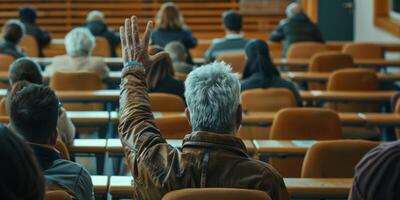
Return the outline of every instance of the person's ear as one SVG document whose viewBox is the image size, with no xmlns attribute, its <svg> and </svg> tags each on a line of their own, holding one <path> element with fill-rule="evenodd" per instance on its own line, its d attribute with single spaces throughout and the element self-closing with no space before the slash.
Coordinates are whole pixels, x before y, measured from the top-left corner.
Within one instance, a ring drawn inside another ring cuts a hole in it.
<svg viewBox="0 0 400 200">
<path fill-rule="evenodd" d="M 242 118 L 242 111 L 243 113 L 242 109 L 242 105 L 240 103 L 239 105 L 236 112 L 236 120 L 235 118 L 236 122 L 235 121 L 236 125 L 236 132 L 239 131 L 240 126 L 241 128 Z"/>
<path fill-rule="evenodd" d="M 182 56 L 181 61 L 186 61 L 188 56 L 187 52 L 186 54 L 185 52 Z"/>
<path fill-rule="evenodd" d="M 185 108 L 185 115 L 190 125 L 192 126 L 192 124 L 190 120 L 190 112 L 188 108 Z"/>
<path fill-rule="evenodd" d="M 57 128 L 51 135 L 49 139 L 49 143 L 51 146 L 55 146 L 57 141 L 58 135 L 58 133 Z"/>
</svg>

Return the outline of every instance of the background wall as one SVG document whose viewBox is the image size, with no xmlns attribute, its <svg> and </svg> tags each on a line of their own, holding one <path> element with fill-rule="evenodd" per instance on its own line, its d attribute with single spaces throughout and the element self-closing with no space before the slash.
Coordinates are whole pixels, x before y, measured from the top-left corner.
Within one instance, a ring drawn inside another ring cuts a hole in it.
<svg viewBox="0 0 400 200">
<path fill-rule="evenodd" d="M 355 32 L 355 38 L 354 36 L 355 41 L 365 41 L 386 42 L 400 42 L 400 38 L 390 34 L 374 26 L 373 21 L 373 0 L 355 0 L 355 28 L 354 26 Z"/>
</svg>

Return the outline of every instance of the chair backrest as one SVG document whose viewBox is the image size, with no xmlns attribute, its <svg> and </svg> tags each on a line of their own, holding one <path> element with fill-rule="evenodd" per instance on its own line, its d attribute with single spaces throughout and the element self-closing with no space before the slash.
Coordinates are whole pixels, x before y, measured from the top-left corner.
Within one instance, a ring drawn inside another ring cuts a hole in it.
<svg viewBox="0 0 400 200">
<path fill-rule="evenodd" d="M 165 195 L 161 200 L 272 200 L 267 193 L 262 191 L 256 190 L 243 189 L 225 188 L 192 188 L 188 189 L 183 189 L 170 192 Z"/>
<path fill-rule="evenodd" d="M 176 95 L 164 93 L 149 93 L 150 102 L 152 111 L 155 112 L 184 112 L 185 108 L 186 108 L 185 103 L 182 99 L 182 98 Z"/>
<path fill-rule="evenodd" d="M 327 86 L 327 90 L 332 91 L 372 91 L 379 90 L 379 81 L 375 71 L 368 69 L 351 68 L 349 69 L 345 69 L 335 70 L 329 77 Z"/>
<path fill-rule="evenodd" d="M 384 55 L 382 47 L 380 45 L 368 43 L 349 43 L 345 45 L 344 45 L 342 49 L 343 54 L 344 53 L 349 54 L 355 59 L 380 59 L 384 58 Z"/>
<path fill-rule="evenodd" d="M 51 77 L 49 86 L 55 90 L 61 91 L 72 90 L 94 90 L 103 89 L 103 85 L 101 79 L 98 74 L 91 72 L 57 72 Z"/>
<path fill-rule="evenodd" d="M 36 39 L 33 36 L 25 34 L 21 39 L 19 43 L 20 48 L 22 49 L 25 55 L 32 57 L 39 57 L 39 46 Z"/>
<path fill-rule="evenodd" d="M 96 45 L 93 50 L 92 53 L 93 56 L 106 57 L 111 57 L 111 49 L 109 44 L 106 38 L 102 37 L 96 37 Z"/>
<path fill-rule="evenodd" d="M 328 47 L 323 43 L 315 42 L 298 42 L 291 45 L 290 46 L 288 50 L 287 57 L 289 59 L 297 58 L 308 59 L 312 57 L 315 54 L 319 52 L 328 51 Z"/>
<path fill-rule="evenodd" d="M 316 108 L 287 108 L 278 112 L 275 117 L 272 125 L 270 135 L 270 139 L 291 140 L 295 139 L 314 140 L 325 140 L 340 139 L 342 136 L 341 122 L 337 113 L 331 110 Z"/>
<path fill-rule="evenodd" d="M 178 115 L 180 116 L 173 115 L 175 116 L 168 116 L 157 118 L 156 116 L 155 122 L 161 133 L 164 138 L 169 139 L 183 139 L 186 134 L 191 134 L 192 130 L 191 126 L 188 120 L 184 115 Z"/>
<path fill-rule="evenodd" d="M 231 65 L 232 69 L 234 72 L 243 73 L 245 65 L 245 56 L 244 52 L 226 52 L 228 53 L 224 53 L 217 56 L 216 60 L 219 61 L 223 61 L 226 63 Z"/>
<path fill-rule="evenodd" d="M 335 52 L 329 51 L 331 52 L 322 52 L 314 54 L 310 60 L 309 69 L 310 72 L 331 72 L 338 69 L 346 68 L 350 68 L 354 67 L 353 59 L 350 54 L 346 54 L 339 52 Z"/>
<path fill-rule="evenodd" d="M 295 107 L 297 106 L 295 97 L 293 93 L 289 90 L 285 88 L 270 88 L 268 89 L 255 89 L 244 91 L 241 95 L 241 99 L 243 110 L 247 112 L 268 111 L 275 112 L 280 110 L 284 108 Z"/>
<path fill-rule="evenodd" d="M 307 152 L 306 156 L 303 163 L 302 172 L 301 178 L 352 178 L 354 175 L 354 169 L 357 164 L 366 153 L 373 148 L 377 146 L 380 142 L 375 142 L 360 140 L 337 140 L 335 141 L 324 141 L 318 142 L 311 146 Z"/>
<path fill-rule="evenodd" d="M 62 159 L 66 160 L 70 160 L 70 155 L 67 147 L 64 142 L 59 139 L 58 138 L 55 146 L 55 147 L 60 153 Z"/>
<path fill-rule="evenodd" d="M 61 190 L 58 190 L 54 191 L 48 191 L 46 192 L 44 200 L 72 200 L 71 196 L 66 192 Z"/>
<path fill-rule="evenodd" d="M 14 62 L 15 58 L 12 56 L 8 54 L 0 54 L 0 71 L 7 72 L 8 72 L 10 64 L 13 62 Z"/>
</svg>

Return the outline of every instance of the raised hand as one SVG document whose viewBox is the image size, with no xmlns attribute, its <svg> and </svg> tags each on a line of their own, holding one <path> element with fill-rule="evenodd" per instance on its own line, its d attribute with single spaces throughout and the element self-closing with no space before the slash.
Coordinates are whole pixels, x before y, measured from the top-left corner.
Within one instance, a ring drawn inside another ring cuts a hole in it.
<svg viewBox="0 0 400 200">
<path fill-rule="evenodd" d="M 125 19 L 124 26 L 120 26 L 120 36 L 121 40 L 122 54 L 124 65 L 135 62 L 141 63 L 145 67 L 149 67 L 154 63 L 168 55 L 166 52 L 160 52 L 152 56 L 148 54 L 148 50 L 149 42 L 151 34 L 153 27 L 153 22 L 149 21 L 148 23 L 142 39 L 139 38 L 139 31 L 136 16 L 132 16 L 131 19 Z"/>
</svg>

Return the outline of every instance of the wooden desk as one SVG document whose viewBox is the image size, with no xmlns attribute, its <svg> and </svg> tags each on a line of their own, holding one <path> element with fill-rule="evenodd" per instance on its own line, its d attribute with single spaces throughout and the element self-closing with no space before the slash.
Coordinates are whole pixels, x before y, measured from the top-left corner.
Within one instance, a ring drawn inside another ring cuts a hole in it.
<svg viewBox="0 0 400 200">
<path fill-rule="evenodd" d="M 72 145 L 68 147 L 69 152 L 72 153 L 104 153 L 106 152 L 107 140 L 105 139 L 74 139 L 73 143 Z"/>
<path fill-rule="evenodd" d="M 325 72 L 285 72 L 280 74 L 283 78 L 290 79 L 293 81 L 300 82 L 327 82 L 329 78 L 329 76 L 333 73 Z M 377 73 L 378 78 L 380 82 L 391 82 L 400 81 L 400 74 L 389 74 Z M 112 76 L 116 76 L 116 72 L 115 74 L 113 71 Z"/>
<path fill-rule="evenodd" d="M 122 145 L 120 139 L 108 139 L 107 142 L 107 152 L 114 153 L 124 153 L 122 147 Z M 251 140 L 243 140 L 249 154 L 255 154 L 257 151 L 255 146 Z M 178 139 L 167 139 L 167 142 L 174 147 L 181 147 L 182 143 L 182 140 Z"/>
<path fill-rule="evenodd" d="M 352 183 L 352 179 L 348 178 L 329 178 L 325 179 L 307 178 L 284 178 L 284 181 L 291 197 L 330 197 L 335 196 L 346 197 L 351 189 Z M 134 189 L 132 185 L 133 183 L 133 178 L 130 176 L 111 176 L 110 179 L 109 189 L 109 193 L 114 197 L 130 197 L 133 195 Z"/>
<path fill-rule="evenodd" d="M 91 177 L 94 189 L 94 192 L 96 196 L 104 195 L 108 193 L 109 177 L 107 176 L 100 176 L 95 175 L 91 176 Z"/>
<path fill-rule="evenodd" d="M 392 66 L 400 66 L 400 60 L 396 60 L 378 59 L 355 59 L 354 62 L 354 66 L 370 67 L 375 68 L 385 67 Z M 310 59 L 294 59 L 278 58 L 273 60 L 274 64 L 278 66 L 283 66 L 302 67 L 306 67 L 309 65 Z"/>
<path fill-rule="evenodd" d="M 261 154 L 281 154 L 279 153 L 288 154 L 300 154 L 304 155 L 307 151 L 313 144 L 317 142 L 318 141 L 312 140 L 254 140 L 253 142 L 256 148 L 257 148 L 257 152 Z"/>
</svg>

